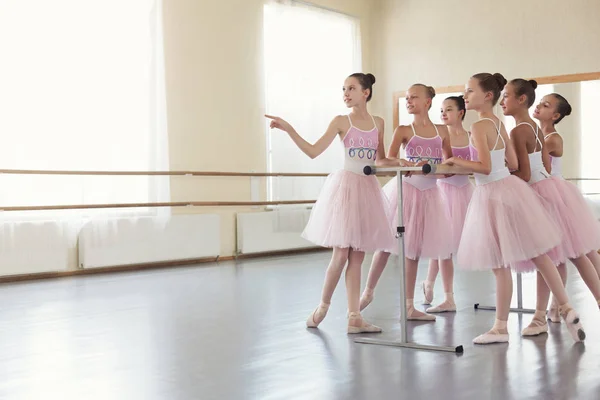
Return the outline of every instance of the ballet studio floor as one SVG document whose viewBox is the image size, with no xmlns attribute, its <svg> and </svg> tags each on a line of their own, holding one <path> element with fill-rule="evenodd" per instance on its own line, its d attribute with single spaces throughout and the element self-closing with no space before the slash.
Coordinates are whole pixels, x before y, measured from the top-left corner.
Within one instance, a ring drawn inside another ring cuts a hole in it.
<svg viewBox="0 0 600 400">
<path fill-rule="evenodd" d="M 470 340 L 493 325 L 494 312 L 473 310 L 473 303 L 494 304 L 494 284 L 491 273 L 456 273 L 455 295 L 459 311 L 455 314 L 441 315 L 435 323 L 408 323 L 409 340 L 425 344 L 464 345 L 463 355 L 355 343 L 346 332 L 346 306 L 343 276 L 328 316 L 317 331 L 305 328 L 305 320 L 318 303 L 323 276 L 330 254 L 326 252 L 308 254 L 187 267 L 0 285 L 0 399 L 204 400 L 215 399 L 429 399 L 596 399 L 600 398 L 600 311 L 571 265 L 568 288 L 573 304 L 579 309 L 589 336 L 585 344 L 574 344 L 563 325 L 552 325 L 549 334 L 530 339 L 521 338 L 519 332 L 532 316 L 510 315 L 511 344 L 474 347 Z M 390 262 L 371 306 L 362 314 L 386 330 L 377 337 L 392 339 L 400 336 L 399 316 L 398 269 Z M 533 274 L 525 277 L 526 305 L 534 306 Z M 440 280 L 435 287 L 436 300 L 441 300 L 442 288 Z M 371 259 L 366 259 L 363 271 L 363 282 Z M 419 281 L 426 275 L 425 263 L 419 272 Z M 415 301 L 420 304 L 423 295 L 418 291 Z"/>
</svg>

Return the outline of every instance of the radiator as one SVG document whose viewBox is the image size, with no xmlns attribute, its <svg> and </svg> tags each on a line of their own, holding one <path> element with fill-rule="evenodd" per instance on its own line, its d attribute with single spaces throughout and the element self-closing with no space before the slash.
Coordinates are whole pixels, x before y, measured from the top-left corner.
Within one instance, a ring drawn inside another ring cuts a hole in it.
<svg viewBox="0 0 600 400">
<path fill-rule="evenodd" d="M 84 268 L 92 268 L 129 265 L 133 264 L 188 260 L 209 257 L 217 257 L 220 253 L 220 217 L 215 214 L 195 214 L 191 215 L 174 215 L 165 220 L 154 217 L 127 218 L 105 221 L 91 221 L 83 227 L 79 236 L 79 267 Z"/>
<path fill-rule="evenodd" d="M 1 222 L 0 227 L 0 275 L 15 275 L 62 271 L 76 268 L 76 232 L 77 227 L 70 227 L 66 223 L 51 221 L 33 221 L 29 222 Z"/>
<path fill-rule="evenodd" d="M 237 231 L 236 237 L 237 241 L 237 250 L 238 254 L 246 254 L 312 248 L 316 247 L 314 244 L 302 238 L 301 233 L 310 215 L 310 209 L 306 208 L 299 208 L 291 210 L 286 210 L 281 212 L 275 211 L 269 211 L 250 213 L 237 213 L 236 217 Z"/>
</svg>

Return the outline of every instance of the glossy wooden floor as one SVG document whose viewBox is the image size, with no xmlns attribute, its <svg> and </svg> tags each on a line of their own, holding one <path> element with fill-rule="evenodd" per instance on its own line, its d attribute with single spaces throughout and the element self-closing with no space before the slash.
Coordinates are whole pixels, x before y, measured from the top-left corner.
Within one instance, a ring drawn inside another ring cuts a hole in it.
<svg viewBox="0 0 600 400">
<path fill-rule="evenodd" d="M 460 312 L 439 317 L 436 323 L 409 323 L 410 339 L 421 343 L 466 346 L 463 355 L 357 344 L 346 333 L 346 307 L 343 277 L 328 316 L 318 331 L 305 329 L 305 319 L 316 306 L 329 253 L 321 253 L 202 266 L 0 285 L 0 399 L 122 400 L 293 399 L 462 399 L 600 399 L 600 313 L 578 276 L 571 269 L 569 290 L 587 328 L 588 338 L 585 345 L 574 345 L 563 324 L 552 326 L 550 334 L 527 340 L 518 335 L 531 316 L 510 315 L 511 344 L 475 347 L 470 340 L 493 325 L 494 312 L 473 310 L 473 302 L 493 304 L 494 288 L 490 273 L 457 273 L 455 293 Z M 397 279 L 399 270 L 390 262 L 373 304 L 363 314 L 386 330 L 379 337 L 394 339 L 399 336 Z M 533 276 L 525 276 L 526 304 L 533 306 Z M 436 286 L 437 300 L 442 294 L 440 281 Z M 363 279 L 369 266 L 366 260 Z M 419 280 L 426 270 L 421 268 Z"/>
</svg>

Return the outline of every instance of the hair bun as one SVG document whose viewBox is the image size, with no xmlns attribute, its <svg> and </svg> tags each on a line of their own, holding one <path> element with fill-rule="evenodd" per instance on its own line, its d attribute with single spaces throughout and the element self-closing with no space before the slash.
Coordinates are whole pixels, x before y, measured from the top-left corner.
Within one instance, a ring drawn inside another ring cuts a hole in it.
<svg viewBox="0 0 600 400">
<path fill-rule="evenodd" d="M 568 107 L 566 108 L 564 116 L 569 116 L 571 113 L 572 112 L 572 108 L 570 104 L 567 104 Z"/>
<path fill-rule="evenodd" d="M 371 83 L 372 86 L 376 81 L 376 79 L 374 75 L 370 73 L 367 73 L 366 76 L 367 78 Z"/>
<path fill-rule="evenodd" d="M 536 89 L 538 85 L 537 81 L 536 81 L 532 79 L 533 80 L 528 80 L 528 83 L 534 88 L 532 89 Z"/>
<path fill-rule="evenodd" d="M 507 81 L 502 74 L 498 73 L 494 73 L 493 76 L 495 78 L 499 85 L 501 90 L 506 86 L 507 82 Z"/>
<path fill-rule="evenodd" d="M 432 100 L 436 95 L 435 89 L 431 86 L 427 86 L 427 90 L 429 91 L 429 93 Z"/>
</svg>

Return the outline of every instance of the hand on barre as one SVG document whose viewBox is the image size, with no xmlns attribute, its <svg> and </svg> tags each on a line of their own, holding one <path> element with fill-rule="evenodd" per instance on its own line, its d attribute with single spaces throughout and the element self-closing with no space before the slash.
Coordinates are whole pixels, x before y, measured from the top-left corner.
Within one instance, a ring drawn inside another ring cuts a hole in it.
<svg viewBox="0 0 600 400">
<path fill-rule="evenodd" d="M 410 163 L 414 165 L 414 167 L 422 167 L 421 172 L 424 172 L 426 167 L 424 166 L 429 164 L 427 162 L 426 160 L 422 160 L 416 163 Z M 412 175 L 413 171 L 407 171 L 405 174 L 406 177 L 410 177 Z M 427 174 L 426 172 L 423 174 Z"/>
<path fill-rule="evenodd" d="M 385 157 L 387 158 L 380 159 L 375 161 L 375 168 L 392 167 L 410 167 L 415 166 L 415 163 L 404 159 L 398 158 L 393 158 Z"/>
</svg>

